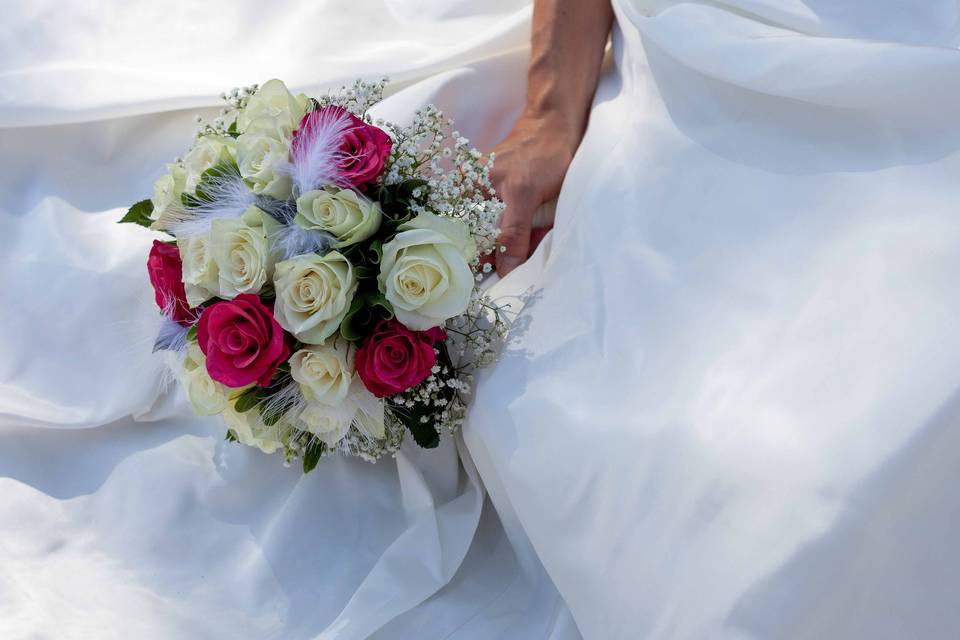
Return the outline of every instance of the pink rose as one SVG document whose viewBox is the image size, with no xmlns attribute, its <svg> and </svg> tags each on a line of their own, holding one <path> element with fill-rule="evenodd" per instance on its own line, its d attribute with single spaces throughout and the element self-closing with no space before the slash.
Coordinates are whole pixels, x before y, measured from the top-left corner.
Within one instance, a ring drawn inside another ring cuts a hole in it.
<svg viewBox="0 0 960 640">
<path fill-rule="evenodd" d="M 182 262 L 177 246 L 154 240 L 147 262 L 148 275 L 155 292 L 156 303 L 163 313 L 176 322 L 187 327 L 191 326 L 196 319 L 196 313 L 192 310 L 187 302 L 182 277 Z"/>
<path fill-rule="evenodd" d="M 355 364 L 357 372 L 366 387 L 377 397 L 390 396 L 407 390 L 417 385 L 427 378 L 436 362 L 435 344 L 446 339 L 447 335 L 443 329 L 437 327 L 424 331 L 412 331 L 396 320 L 385 320 L 380 323 L 374 331 L 363 343 L 355 355 Z"/>
<path fill-rule="evenodd" d="M 348 123 L 340 139 L 337 160 L 337 186 L 353 188 L 373 182 L 383 173 L 385 164 L 392 147 L 392 140 L 386 132 L 379 128 L 368 124 L 339 106 L 328 106 L 307 113 L 301 121 L 298 129 L 294 134 L 292 144 L 292 152 L 295 159 L 302 156 L 301 147 L 315 144 L 319 135 L 327 128 L 326 124 L 345 118 Z"/>
<path fill-rule="evenodd" d="M 253 294 L 241 294 L 229 301 L 221 301 L 206 308 L 200 317 L 197 330 L 198 343 L 206 358 L 206 367 L 211 378 L 229 387 L 236 388 L 256 383 L 262 386 L 268 386 L 279 365 L 290 357 L 290 350 L 284 330 L 274 318 L 271 310 L 261 302 L 258 296 Z"/>
</svg>

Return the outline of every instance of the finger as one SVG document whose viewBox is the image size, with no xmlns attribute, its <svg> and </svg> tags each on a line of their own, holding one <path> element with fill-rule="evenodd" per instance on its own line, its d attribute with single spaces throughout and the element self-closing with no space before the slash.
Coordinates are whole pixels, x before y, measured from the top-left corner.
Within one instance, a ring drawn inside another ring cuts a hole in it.
<svg viewBox="0 0 960 640">
<path fill-rule="evenodd" d="M 508 202 L 500 224 L 501 233 L 498 239 L 499 248 L 496 254 L 496 271 L 502 278 L 525 261 L 529 254 L 533 208 L 513 205 Z"/>
</svg>

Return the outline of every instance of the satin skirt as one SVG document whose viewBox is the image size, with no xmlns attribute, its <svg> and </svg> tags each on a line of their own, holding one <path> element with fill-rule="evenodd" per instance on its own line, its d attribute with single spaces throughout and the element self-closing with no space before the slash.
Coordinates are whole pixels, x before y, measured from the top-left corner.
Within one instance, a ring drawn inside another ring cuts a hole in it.
<svg viewBox="0 0 960 640">
<path fill-rule="evenodd" d="M 523 104 L 530 12 L 524 1 L 327 3 L 321 6 L 292 1 L 273 3 L 104 3 L 96 7 L 42 3 L 3 7 L 10 25 L 0 43 L 0 274 L 0 636 L 7 638 L 552 638 L 954 638 L 960 633 L 954 598 L 960 586 L 959 401 L 960 221 L 955 213 L 960 187 L 958 10 L 955 2 L 727 0 L 713 3 L 619 0 L 611 57 L 603 73 L 587 131 L 561 192 L 555 229 L 528 264 L 490 288 L 518 317 L 499 364 L 483 374 L 464 436 L 428 453 L 406 446 L 395 461 L 326 460 L 307 477 L 256 451 L 225 442 L 218 420 L 196 418 L 151 351 L 155 313 L 143 263 L 153 235 L 115 222 L 125 205 L 147 196 L 164 163 L 187 148 L 195 111 L 212 117 L 220 90 L 280 76 L 297 89 L 316 92 L 358 76 L 390 75 L 395 83 L 375 115 L 403 122 L 424 102 L 435 102 L 483 150 L 504 137 Z"/>
<path fill-rule="evenodd" d="M 532 260 L 492 289 L 503 298 L 518 297 L 522 310 L 501 363 L 484 377 L 464 439 L 505 525 L 523 530 L 586 638 L 778 638 L 952 638 L 960 635 L 955 595 L 960 587 L 960 394 L 960 286 L 960 132 L 955 115 L 960 107 L 959 15 L 957 2 L 727 0 L 716 2 L 618 1 L 613 67 L 602 79 L 585 138 L 563 185 L 553 236 Z"/>
</svg>

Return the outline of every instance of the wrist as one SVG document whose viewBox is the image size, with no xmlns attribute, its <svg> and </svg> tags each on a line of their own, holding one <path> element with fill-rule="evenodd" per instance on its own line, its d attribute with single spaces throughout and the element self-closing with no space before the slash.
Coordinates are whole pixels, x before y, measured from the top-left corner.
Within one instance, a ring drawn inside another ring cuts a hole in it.
<svg viewBox="0 0 960 640">
<path fill-rule="evenodd" d="M 528 104 L 519 118 L 518 127 L 531 133 L 538 137 L 549 137 L 569 151 L 571 157 L 578 147 L 583 134 L 584 123 L 563 110 L 545 106 Z"/>
</svg>

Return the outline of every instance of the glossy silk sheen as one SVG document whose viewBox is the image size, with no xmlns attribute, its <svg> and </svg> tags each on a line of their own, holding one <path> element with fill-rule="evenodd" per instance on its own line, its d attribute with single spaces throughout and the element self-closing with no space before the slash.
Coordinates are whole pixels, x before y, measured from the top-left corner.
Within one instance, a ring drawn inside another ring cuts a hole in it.
<svg viewBox="0 0 960 640">
<path fill-rule="evenodd" d="M 435 102 L 476 145 L 488 150 L 508 131 L 523 102 L 530 10 L 523 2 L 412 1 L 115 3 L 80 8 L 48 1 L 7 7 L 0 47 L 0 274 L 0 638 L 552 639 L 954 638 L 960 635 L 960 492 L 960 337 L 960 215 L 960 62 L 957 3 L 944 0 L 728 0 L 704 2 L 618 0 L 612 61 L 604 70 L 588 130 L 559 197 L 555 228 L 529 263 L 492 287 L 492 294 L 522 309 L 500 365 L 483 373 L 465 434 L 428 453 L 406 445 L 395 461 L 325 460 L 306 477 L 274 457 L 224 441 L 221 421 L 195 417 L 179 388 L 164 385 L 161 357 L 150 355 L 158 320 L 144 263 L 154 236 L 138 227 L 114 224 L 126 205 L 147 196 L 165 161 L 185 152 L 195 110 L 214 106 L 222 89 L 278 77 L 313 94 L 358 75 L 390 75 L 396 82 L 374 115 L 403 122 L 425 102 Z"/>
</svg>

